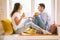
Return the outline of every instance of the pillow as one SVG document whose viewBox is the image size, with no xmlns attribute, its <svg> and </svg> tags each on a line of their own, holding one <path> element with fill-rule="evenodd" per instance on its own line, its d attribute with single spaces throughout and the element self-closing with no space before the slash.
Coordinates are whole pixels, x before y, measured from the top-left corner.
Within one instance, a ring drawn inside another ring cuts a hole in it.
<svg viewBox="0 0 60 40">
<path fill-rule="evenodd" d="M 9 21 L 11 20 L 6 19 L 4 20 L 1 21 L 1 22 L 4 30 L 6 34 L 12 34 L 13 32 L 13 27 L 11 22 Z"/>
</svg>

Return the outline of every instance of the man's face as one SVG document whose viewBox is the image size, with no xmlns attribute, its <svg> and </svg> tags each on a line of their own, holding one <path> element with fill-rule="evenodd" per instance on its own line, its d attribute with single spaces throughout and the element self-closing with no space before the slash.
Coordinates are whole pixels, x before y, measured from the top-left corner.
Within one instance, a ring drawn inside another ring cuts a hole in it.
<svg viewBox="0 0 60 40">
<path fill-rule="evenodd" d="M 43 12 L 44 8 L 42 6 L 38 6 L 38 10 L 41 12 Z"/>
</svg>

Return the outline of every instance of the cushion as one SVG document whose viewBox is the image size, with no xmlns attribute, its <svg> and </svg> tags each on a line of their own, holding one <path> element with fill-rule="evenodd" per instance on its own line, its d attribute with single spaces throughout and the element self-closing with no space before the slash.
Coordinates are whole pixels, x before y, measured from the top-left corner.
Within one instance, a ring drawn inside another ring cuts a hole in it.
<svg viewBox="0 0 60 40">
<path fill-rule="evenodd" d="M 10 34 L 14 33 L 13 32 L 13 27 L 11 22 L 9 21 L 11 20 L 6 19 L 1 21 L 3 28 L 5 32 L 5 33 Z"/>
</svg>

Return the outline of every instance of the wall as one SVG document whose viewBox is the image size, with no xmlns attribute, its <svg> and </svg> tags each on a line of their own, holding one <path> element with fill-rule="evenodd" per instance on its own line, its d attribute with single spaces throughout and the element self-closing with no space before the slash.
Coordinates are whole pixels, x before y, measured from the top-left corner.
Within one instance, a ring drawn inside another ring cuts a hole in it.
<svg viewBox="0 0 60 40">
<path fill-rule="evenodd" d="M 7 7 L 6 3 L 7 5 L 7 0 L 0 0 L 0 21 L 2 20 L 6 18 L 7 11 Z M 1 22 L 0 23 L 0 34 L 4 32 L 3 31 L 2 27 Z"/>
<path fill-rule="evenodd" d="M 57 24 L 60 25 L 60 0 L 57 0 Z"/>
<path fill-rule="evenodd" d="M 6 3 L 7 5 L 7 0 L 0 0 L 0 20 L 7 18 L 6 17 L 7 10 L 7 6 Z"/>
</svg>

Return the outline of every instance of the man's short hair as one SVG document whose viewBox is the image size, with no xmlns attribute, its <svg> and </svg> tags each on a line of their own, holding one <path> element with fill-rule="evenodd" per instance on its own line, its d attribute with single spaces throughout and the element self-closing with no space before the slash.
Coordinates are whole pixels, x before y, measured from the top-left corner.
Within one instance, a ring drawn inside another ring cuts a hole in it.
<svg viewBox="0 0 60 40">
<path fill-rule="evenodd" d="M 41 3 L 38 5 L 41 6 L 45 9 L 45 4 Z"/>
</svg>

